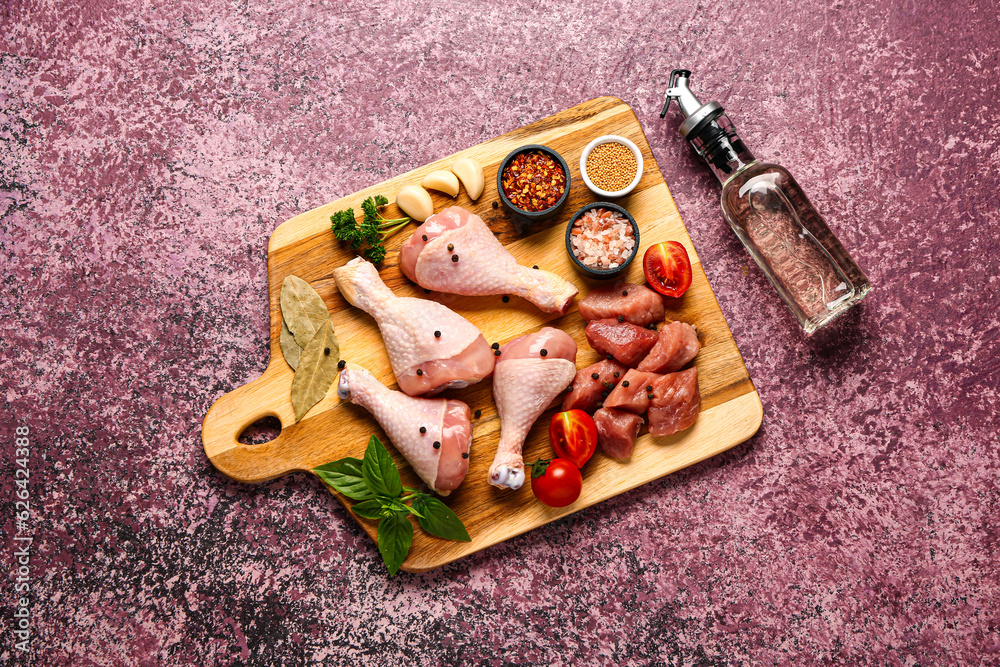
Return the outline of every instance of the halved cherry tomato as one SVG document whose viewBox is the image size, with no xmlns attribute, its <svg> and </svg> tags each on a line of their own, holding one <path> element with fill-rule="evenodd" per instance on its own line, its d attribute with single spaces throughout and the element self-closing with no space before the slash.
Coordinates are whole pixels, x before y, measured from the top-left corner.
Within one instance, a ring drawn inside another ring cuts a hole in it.
<svg viewBox="0 0 1000 667">
<path fill-rule="evenodd" d="M 531 478 L 532 490 L 540 502 L 552 507 L 564 507 L 576 501 L 580 496 L 582 489 L 582 475 L 573 462 L 566 459 L 557 458 L 550 460 L 540 460 L 531 465 Z"/>
<path fill-rule="evenodd" d="M 681 297 L 691 285 L 692 279 L 692 269 L 689 257 L 683 245 L 675 241 L 667 241 L 649 247 L 643 257 L 643 267 L 646 280 L 650 287 L 661 294 L 671 297 Z"/>
<path fill-rule="evenodd" d="M 581 409 L 574 409 L 555 414 L 550 424 L 549 433 L 553 450 L 558 458 L 570 460 L 579 468 L 583 467 L 595 452 L 598 440 L 597 427 L 592 417 Z"/>
</svg>

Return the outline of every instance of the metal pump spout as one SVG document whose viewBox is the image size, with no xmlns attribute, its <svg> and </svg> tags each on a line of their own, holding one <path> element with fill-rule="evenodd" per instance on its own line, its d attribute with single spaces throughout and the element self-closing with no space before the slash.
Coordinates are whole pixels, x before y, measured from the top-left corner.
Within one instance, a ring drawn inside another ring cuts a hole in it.
<svg viewBox="0 0 1000 667">
<path fill-rule="evenodd" d="M 690 89 L 688 85 L 691 74 L 690 70 L 676 69 L 671 72 L 668 89 L 665 94 L 665 102 L 660 114 L 661 119 L 665 116 L 671 102 L 676 100 L 685 118 L 691 117 L 702 105 Z"/>
<path fill-rule="evenodd" d="M 718 102 L 702 104 L 690 89 L 688 85 L 691 74 L 689 70 L 676 69 L 671 72 L 669 87 L 665 94 L 665 102 L 660 117 L 664 117 L 669 107 L 671 101 L 676 100 L 685 119 L 679 128 L 679 132 L 684 139 L 693 140 L 709 125 L 725 112 Z"/>
<path fill-rule="evenodd" d="M 727 174 L 734 169 L 741 168 L 744 163 L 753 160 L 752 156 L 743 144 L 728 119 L 724 117 L 724 108 L 717 102 L 702 104 L 689 88 L 691 72 L 683 69 L 676 69 L 671 72 L 668 89 L 665 94 L 665 101 L 660 117 L 664 117 L 669 108 L 671 102 L 676 100 L 684 119 L 678 129 L 681 136 L 692 144 L 699 155 L 720 171 Z"/>
</svg>

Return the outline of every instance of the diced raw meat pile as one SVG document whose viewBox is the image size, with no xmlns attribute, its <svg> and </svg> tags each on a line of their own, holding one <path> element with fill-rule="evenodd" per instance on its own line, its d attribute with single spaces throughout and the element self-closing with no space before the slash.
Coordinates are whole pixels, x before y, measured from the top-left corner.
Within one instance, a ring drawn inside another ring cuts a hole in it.
<svg viewBox="0 0 1000 667">
<path fill-rule="evenodd" d="M 562 410 L 580 409 L 593 413 L 598 432 L 598 441 L 604 454 L 617 459 L 629 459 L 646 414 L 650 431 L 653 436 L 665 437 L 689 428 L 696 421 L 700 406 L 697 368 L 681 369 L 697 356 L 700 346 L 696 330 L 687 323 L 675 321 L 664 325 L 657 331 L 645 327 L 662 319 L 665 311 L 662 298 L 648 287 L 626 283 L 618 283 L 612 287 L 595 290 L 579 302 L 580 313 L 587 321 L 586 334 L 589 344 L 606 359 L 578 371 L 569 392 L 564 398 Z"/>
</svg>

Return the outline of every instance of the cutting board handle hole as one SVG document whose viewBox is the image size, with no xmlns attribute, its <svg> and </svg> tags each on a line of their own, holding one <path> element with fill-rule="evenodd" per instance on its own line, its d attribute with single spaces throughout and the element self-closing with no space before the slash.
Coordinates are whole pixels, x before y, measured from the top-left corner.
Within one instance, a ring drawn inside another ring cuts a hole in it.
<svg viewBox="0 0 1000 667">
<path fill-rule="evenodd" d="M 281 423 L 277 416 L 273 415 L 267 415 L 247 426 L 239 436 L 237 441 L 244 445 L 255 445 L 267 443 L 277 438 L 281 431 Z"/>
</svg>

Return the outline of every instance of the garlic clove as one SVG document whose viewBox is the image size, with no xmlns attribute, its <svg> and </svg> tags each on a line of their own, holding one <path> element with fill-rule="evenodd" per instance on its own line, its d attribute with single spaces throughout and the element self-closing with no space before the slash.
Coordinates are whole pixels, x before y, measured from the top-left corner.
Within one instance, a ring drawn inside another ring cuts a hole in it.
<svg viewBox="0 0 1000 667">
<path fill-rule="evenodd" d="M 416 221 L 423 222 L 434 213 L 432 200 L 430 194 L 422 186 L 410 184 L 402 187 L 396 196 L 396 205 L 407 215 Z"/>
<path fill-rule="evenodd" d="M 460 185 L 457 177 L 453 172 L 444 170 L 436 170 L 427 175 L 421 182 L 421 186 L 426 189 L 433 189 L 447 194 L 454 197 L 458 194 Z"/>
<path fill-rule="evenodd" d="M 464 186 L 469 196 L 472 200 L 478 199 L 482 194 L 484 187 L 484 180 L 483 169 L 479 162 L 473 158 L 461 158 L 452 165 L 452 170 Z"/>
</svg>

